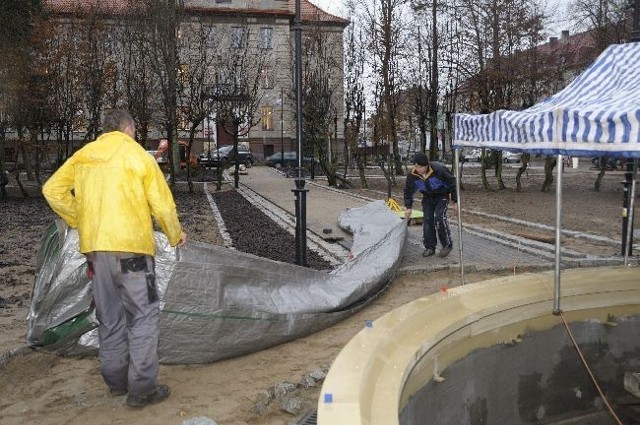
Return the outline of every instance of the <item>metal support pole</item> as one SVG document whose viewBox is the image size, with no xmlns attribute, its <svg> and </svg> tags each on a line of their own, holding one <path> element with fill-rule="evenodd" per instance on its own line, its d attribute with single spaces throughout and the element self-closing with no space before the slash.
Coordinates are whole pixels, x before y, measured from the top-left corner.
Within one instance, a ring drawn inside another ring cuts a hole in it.
<svg viewBox="0 0 640 425">
<path fill-rule="evenodd" d="M 460 266 L 461 284 L 465 285 L 464 267 L 463 248 L 462 227 L 461 206 L 460 179 L 459 156 L 459 149 L 455 148 L 454 151 L 454 162 L 456 181 L 456 194 L 458 227 L 459 245 Z"/>
<path fill-rule="evenodd" d="M 628 266 L 628 256 L 632 253 L 633 243 L 633 206 L 635 199 L 635 179 L 637 168 L 637 159 L 633 159 L 633 162 L 629 161 L 626 164 L 625 179 L 622 183 L 623 187 L 622 231 L 622 240 L 621 253 L 624 257 L 624 264 Z M 640 42 L 640 0 L 634 0 L 634 6 L 631 37 L 631 42 Z"/>
<path fill-rule="evenodd" d="M 629 266 L 629 257 L 633 250 L 633 226 L 635 211 L 634 207 L 636 194 L 636 179 L 638 167 L 638 160 L 633 158 L 633 167 L 631 179 L 632 179 L 631 185 L 630 196 L 627 200 L 628 208 L 627 207 L 626 227 L 625 231 L 626 237 L 623 244 L 624 254 L 624 265 Z"/>
<path fill-rule="evenodd" d="M 296 264 L 303 266 L 307 265 L 306 259 L 307 255 L 306 230 L 306 193 L 303 166 L 302 131 L 302 32 L 301 9 L 301 0 L 295 0 L 295 20 L 294 24 L 295 40 L 295 75 L 296 97 L 296 133 L 297 143 L 298 171 L 295 180 L 296 189 L 293 190 L 296 196 Z"/>
<path fill-rule="evenodd" d="M 556 223 L 555 246 L 555 258 L 554 281 L 554 301 L 553 314 L 558 314 L 562 311 L 560 306 L 561 286 L 561 276 L 560 272 L 561 266 L 561 233 L 562 223 L 561 219 L 562 203 L 562 155 L 558 154 L 557 157 L 557 161 L 556 165 L 557 171 L 556 207 Z"/>
<path fill-rule="evenodd" d="M 626 164 L 626 169 L 624 175 L 625 179 L 621 183 L 623 187 L 622 225 L 621 255 L 626 257 L 628 255 L 632 253 L 632 238 L 629 237 L 629 229 L 632 233 L 633 227 L 633 221 L 630 222 L 630 211 L 632 202 L 632 198 L 630 194 L 632 188 L 634 171 L 633 170 L 635 161 L 628 160 Z"/>
</svg>

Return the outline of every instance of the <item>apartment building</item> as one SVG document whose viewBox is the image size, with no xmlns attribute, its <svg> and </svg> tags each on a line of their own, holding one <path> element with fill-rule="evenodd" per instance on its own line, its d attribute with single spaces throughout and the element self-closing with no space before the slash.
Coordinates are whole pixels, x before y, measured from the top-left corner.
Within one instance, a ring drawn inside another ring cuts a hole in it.
<svg viewBox="0 0 640 425">
<path fill-rule="evenodd" d="M 294 36 L 295 0 L 185 0 L 180 13 L 180 28 L 178 36 L 197 27 L 206 29 L 207 45 L 211 56 L 223 57 L 226 49 L 252 48 L 248 56 L 254 60 L 244 63 L 259 69 L 258 102 L 254 124 L 241 133 L 242 142 L 250 146 L 257 161 L 276 152 L 295 150 L 295 128 L 294 51 Z M 332 60 L 340 66 L 334 67 L 331 74 L 332 100 L 336 117 L 343 117 L 343 32 L 350 21 L 329 14 L 306 0 L 300 0 L 303 40 L 313 32 L 320 31 L 331 46 Z M 128 14 L 145 4 L 144 0 L 44 0 L 45 7 L 53 19 L 66 24 L 89 14 L 98 16 L 115 30 Z M 232 144 L 232 138 L 222 127 L 214 112 L 204 120 L 197 130 L 193 152 L 198 153 L 210 146 Z M 154 141 L 163 137 L 162 127 L 156 118 L 148 130 L 149 147 L 153 148 Z M 219 66 L 212 66 L 210 77 L 216 86 L 227 83 L 234 76 L 224 75 Z M 179 117 L 179 138 L 185 138 L 190 124 L 186 119 Z M 189 72 L 189 66 L 185 63 L 179 63 L 178 75 Z M 343 137 L 341 129 L 331 137 L 337 141 Z M 187 57 L 193 53 L 180 52 L 178 56 Z M 189 49 L 178 41 L 179 49 Z M 260 57 L 260 66 L 255 65 L 256 57 Z M 224 38 L 228 39 L 226 43 L 220 42 Z"/>
</svg>

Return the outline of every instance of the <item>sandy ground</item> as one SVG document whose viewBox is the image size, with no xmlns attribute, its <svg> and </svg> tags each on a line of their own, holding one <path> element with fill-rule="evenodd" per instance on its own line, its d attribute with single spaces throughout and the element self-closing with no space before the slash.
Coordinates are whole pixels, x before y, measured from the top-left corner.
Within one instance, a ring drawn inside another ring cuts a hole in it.
<svg viewBox="0 0 640 425">
<path fill-rule="evenodd" d="M 96 358 L 63 358 L 34 350 L 16 357 L 0 368 L 0 424 L 180 424 L 197 417 L 206 417 L 221 425 L 250 424 L 294 424 L 316 404 L 321 384 L 308 388 L 300 387 L 292 394 L 302 405 L 297 416 L 284 412 L 277 400 L 261 405 L 265 391 L 285 382 L 299 384 L 306 374 L 329 366 L 342 347 L 362 328 L 366 320 L 374 320 L 392 309 L 423 296 L 457 284 L 459 276 L 446 272 L 398 277 L 383 296 L 357 314 L 335 326 L 301 339 L 250 355 L 206 365 L 161 366 L 160 379 L 171 385 L 173 393 L 168 401 L 139 410 L 126 408 L 123 397 L 110 397 L 101 378 Z M 0 353 L 24 346 L 25 324 L 39 238 L 54 216 L 40 198 L 12 198 L 0 202 Z M 592 191 L 595 171 L 582 170 L 565 176 L 563 215 L 563 227 L 620 239 L 620 211 L 622 200 L 621 173 L 608 173 L 601 192 Z M 463 196 L 463 209 L 471 209 L 551 225 L 555 224 L 555 192 L 539 193 L 541 170 L 531 170 L 526 178 L 525 192 L 519 193 L 512 189 L 488 192 L 480 188 L 479 179 L 467 168 Z M 221 242 L 203 202 L 202 208 L 189 207 L 181 211 L 181 218 L 193 238 L 211 243 Z M 493 227 L 502 226 L 504 231 L 514 231 L 514 227 L 464 213 L 463 220 Z M 468 282 L 485 280 L 503 273 L 467 274 Z M 620 249 L 602 246 L 593 248 L 615 252 Z M 515 182 L 506 178 L 507 186 L 515 187 Z M 212 225 L 201 226 L 203 220 L 207 220 Z"/>
</svg>

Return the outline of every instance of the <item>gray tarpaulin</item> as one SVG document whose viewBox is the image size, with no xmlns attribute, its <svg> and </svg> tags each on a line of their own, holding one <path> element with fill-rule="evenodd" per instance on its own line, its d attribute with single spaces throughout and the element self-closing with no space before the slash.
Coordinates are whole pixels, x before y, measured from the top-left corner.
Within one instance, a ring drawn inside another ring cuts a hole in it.
<svg viewBox="0 0 640 425">
<path fill-rule="evenodd" d="M 163 234 L 156 233 L 156 270 L 161 302 L 159 356 L 162 363 L 205 363 L 257 351 L 326 328 L 356 312 L 379 294 L 392 279 L 400 263 L 407 234 L 406 224 L 380 200 L 361 207 L 347 210 L 339 218 L 340 226 L 353 232 L 353 258 L 330 272 L 314 270 L 259 257 L 222 247 L 194 242 L 178 250 L 171 248 Z M 62 354 L 95 354 L 97 349 L 97 323 L 93 312 L 90 282 L 86 275 L 85 257 L 78 251 L 78 233 L 59 222 L 49 228 L 42 239 L 28 322 L 27 339 L 30 345 L 42 346 Z"/>
</svg>

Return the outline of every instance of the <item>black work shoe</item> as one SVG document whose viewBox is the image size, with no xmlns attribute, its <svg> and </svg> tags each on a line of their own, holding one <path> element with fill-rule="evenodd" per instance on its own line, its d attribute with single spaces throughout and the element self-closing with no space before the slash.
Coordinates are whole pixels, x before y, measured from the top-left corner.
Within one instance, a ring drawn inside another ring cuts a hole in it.
<svg viewBox="0 0 640 425">
<path fill-rule="evenodd" d="M 426 249 L 422 254 L 423 257 L 429 257 L 434 255 L 435 253 L 435 249 Z"/>
<path fill-rule="evenodd" d="M 127 397 L 126 404 L 131 407 L 143 407 L 150 404 L 154 404 L 162 401 L 168 398 L 170 394 L 170 390 L 169 385 L 157 385 L 152 391 L 145 394 L 140 394 L 138 395 L 130 393 Z"/>
<path fill-rule="evenodd" d="M 127 389 L 124 389 L 110 388 L 110 395 L 114 397 L 122 396 L 128 393 Z"/>
<path fill-rule="evenodd" d="M 452 251 L 452 247 L 446 247 L 442 248 L 438 255 L 443 258 L 448 256 L 451 252 Z"/>
</svg>

